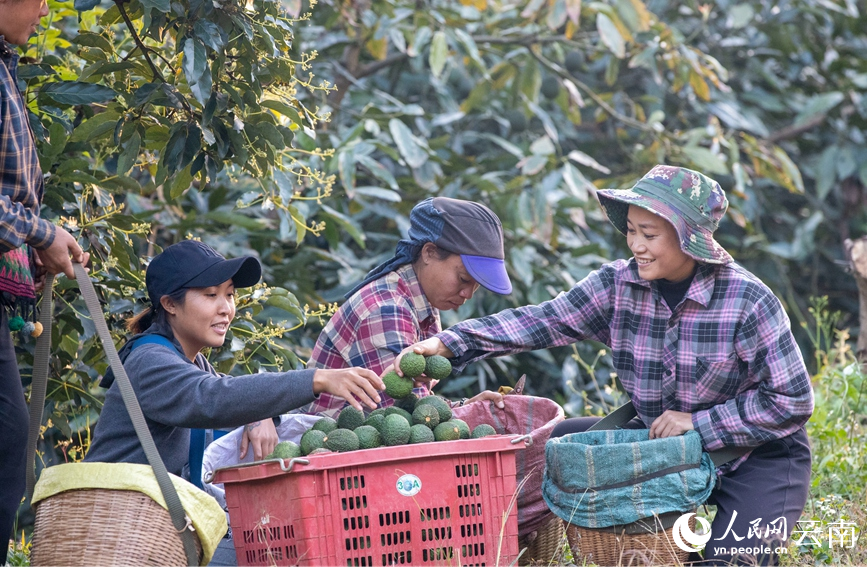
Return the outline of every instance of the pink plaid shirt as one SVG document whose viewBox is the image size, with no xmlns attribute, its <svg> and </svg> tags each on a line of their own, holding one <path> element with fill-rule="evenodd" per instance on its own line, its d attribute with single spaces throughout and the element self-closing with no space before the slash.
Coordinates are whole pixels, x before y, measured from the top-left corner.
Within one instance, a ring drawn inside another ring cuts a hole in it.
<svg viewBox="0 0 867 567">
<path fill-rule="evenodd" d="M 441 330 L 439 310 L 430 304 L 422 290 L 412 266 L 407 264 L 368 284 L 352 296 L 335 314 L 321 332 L 308 363 L 308 368 L 335 368 L 364 367 L 382 376 L 402 349 L 433 336 Z M 297 411 L 305 413 L 334 417 L 345 404 L 344 400 L 322 393 L 316 401 Z M 382 393 L 381 408 L 393 405 L 393 399 Z M 420 397 L 430 394 L 426 388 L 416 388 L 415 393 Z"/>
</svg>

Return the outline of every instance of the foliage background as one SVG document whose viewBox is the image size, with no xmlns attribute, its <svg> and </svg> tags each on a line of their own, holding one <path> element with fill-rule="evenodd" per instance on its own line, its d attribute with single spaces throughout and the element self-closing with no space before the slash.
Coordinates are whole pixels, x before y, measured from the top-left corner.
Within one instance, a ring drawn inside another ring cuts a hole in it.
<svg viewBox="0 0 867 567">
<path fill-rule="evenodd" d="M 323 323 L 348 289 L 395 248 L 413 204 L 432 194 L 476 199 L 490 205 L 503 220 L 514 293 L 504 297 L 481 291 L 456 313 L 443 313 L 445 323 L 551 298 L 600 264 L 627 254 L 624 239 L 609 226 L 593 197 L 596 187 L 626 187 L 658 162 L 702 170 L 722 182 L 732 204 L 717 237 L 736 259 L 764 280 L 783 301 L 817 384 L 830 380 L 810 332 L 809 297 L 828 296 L 824 311 L 840 311 L 834 326 L 857 334 L 857 289 L 847 270 L 841 241 L 865 234 L 867 78 L 867 18 L 854 0 L 676 2 L 664 0 L 460 0 L 265 1 L 136 0 L 98 5 L 80 14 L 70 2 L 51 2 L 50 28 L 26 48 L 21 73 L 47 184 L 43 214 L 70 229 L 94 256 L 93 274 L 118 342 L 124 337 L 122 320 L 143 306 L 143 265 L 160 248 L 187 236 L 199 237 L 227 255 L 255 254 L 264 262 L 266 283 L 240 297 L 238 317 L 225 347 L 210 354 L 223 372 L 301 367 Z M 46 462 L 80 458 L 104 395 L 96 382 L 106 367 L 91 324 L 71 282 L 61 279 L 44 447 Z M 609 360 L 594 343 L 477 363 L 445 385 L 444 394 L 462 396 L 528 376 L 530 392 L 556 398 L 573 414 L 601 411 L 616 401 Z M 20 367 L 28 384 L 33 343 L 21 338 Z"/>
</svg>

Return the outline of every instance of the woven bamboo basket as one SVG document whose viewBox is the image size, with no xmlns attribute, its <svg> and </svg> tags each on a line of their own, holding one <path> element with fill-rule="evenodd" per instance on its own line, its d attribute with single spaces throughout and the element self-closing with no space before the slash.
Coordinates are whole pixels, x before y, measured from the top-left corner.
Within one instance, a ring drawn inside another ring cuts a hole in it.
<svg viewBox="0 0 867 567">
<path fill-rule="evenodd" d="M 586 528 L 571 524 L 566 525 L 566 535 L 576 563 L 583 559 L 601 566 L 674 565 L 683 565 L 689 558 L 689 552 L 683 551 L 675 545 L 668 530 L 661 528 L 653 517 L 645 522 L 637 522 L 629 526 L 629 531 L 639 533 L 626 533 L 626 529 L 622 528 L 618 531 L 612 528 Z M 695 515 L 689 519 L 690 529 L 695 530 Z"/>
<path fill-rule="evenodd" d="M 526 538 L 518 544 L 521 549 L 526 548 L 519 560 L 519 565 L 539 565 L 562 564 L 563 547 L 565 542 L 565 529 L 564 522 L 552 513 L 550 519 L 538 530 L 535 538 L 527 543 Z"/>
<path fill-rule="evenodd" d="M 131 566 L 186 566 L 187 562 L 182 543 L 172 522 L 169 512 L 148 496 L 140 492 L 123 490 L 90 489 L 61 492 L 37 503 L 31 558 L 31 566 L 51 566 L 62 565 L 75 567 L 124 565 Z M 197 557 L 202 558 L 201 544 L 196 537 Z"/>
</svg>

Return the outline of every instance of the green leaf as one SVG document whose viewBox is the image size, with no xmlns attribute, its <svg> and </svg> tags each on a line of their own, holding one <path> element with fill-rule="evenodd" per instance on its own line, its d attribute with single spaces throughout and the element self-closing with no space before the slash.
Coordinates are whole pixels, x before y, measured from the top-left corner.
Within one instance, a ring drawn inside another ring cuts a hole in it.
<svg viewBox="0 0 867 567">
<path fill-rule="evenodd" d="M 182 159 L 186 142 L 187 134 L 186 123 L 175 123 L 171 129 L 171 135 L 163 153 L 163 163 L 169 175 L 178 169 Z"/>
<path fill-rule="evenodd" d="M 296 229 L 296 244 L 299 245 L 303 242 L 305 236 L 308 229 L 306 223 L 306 218 L 295 206 L 290 204 L 287 208 L 291 215 L 291 219 L 293 222 Z"/>
<path fill-rule="evenodd" d="M 213 221 L 226 225 L 230 227 L 235 226 L 247 229 L 253 231 L 265 230 L 268 224 L 262 219 L 251 217 L 247 215 L 237 213 L 226 210 L 215 210 L 207 212 L 204 216 Z"/>
<path fill-rule="evenodd" d="M 391 202 L 401 202 L 402 200 L 400 194 L 394 191 L 377 187 L 366 186 L 362 187 L 356 187 L 356 194 L 380 199 Z"/>
<path fill-rule="evenodd" d="M 276 295 L 272 294 L 265 302 L 267 305 L 275 307 L 291 314 L 304 323 L 306 319 L 305 314 L 298 300 L 294 294 L 289 293 L 286 295 Z"/>
<path fill-rule="evenodd" d="M 389 129 L 401 155 L 404 159 L 409 167 L 413 168 L 417 168 L 424 164 L 428 159 L 428 155 L 426 151 L 419 143 L 408 127 L 400 120 L 396 118 L 392 118 L 389 122 Z"/>
<path fill-rule="evenodd" d="M 118 95 L 114 90 L 108 87 L 91 83 L 75 81 L 62 81 L 49 83 L 41 88 L 40 93 L 47 96 L 52 99 L 57 103 L 69 105 L 79 105 L 106 102 L 115 99 Z"/>
<path fill-rule="evenodd" d="M 211 94 L 212 82 L 211 72 L 209 66 L 205 47 L 202 42 L 192 38 L 187 38 L 184 42 L 184 49 L 183 68 L 190 90 L 201 105 L 205 105 Z"/>
<path fill-rule="evenodd" d="M 709 149 L 696 146 L 684 146 L 681 150 L 682 154 L 693 164 L 696 166 L 695 168 L 706 173 L 719 174 L 724 174 L 728 173 L 728 168 L 719 155 L 712 153 Z"/>
<path fill-rule="evenodd" d="M 363 232 L 347 217 L 341 213 L 323 204 L 322 207 L 323 212 L 337 222 L 355 241 L 359 246 L 364 247 L 366 238 Z"/>
<path fill-rule="evenodd" d="M 373 176 L 387 184 L 392 189 L 396 191 L 399 190 L 398 183 L 390 171 L 380 163 L 367 155 L 356 155 L 356 161 L 364 166 Z"/>
<path fill-rule="evenodd" d="M 845 95 L 841 92 L 827 92 L 813 96 L 801 110 L 796 117 L 793 125 L 796 126 L 806 123 L 817 117 L 826 113 L 838 105 L 845 99 Z"/>
<path fill-rule="evenodd" d="M 189 167 L 185 167 L 176 175 L 172 184 L 170 194 L 172 199 L 177 199 L 191 186 L 193 178 Z"/>
<path fill-rule="evenodd" d="M 143 8 L 148 9 L 155 9 L 163 13 L 168 13 L 171 9 L 171 4 L 170 0 L 139 0 Z"/>
<path fill-rule="evenodd" d="M 434 35 L 431 44 L 429 59 L 429 64 L 433 75 L 438 79 L 441 74 L 448 56 L 448 50 L 446 36 L 443 31 L 437 31 Z"/>
<path fill-rule="evenodd" d="M 116 122 L 121 115 L 115 111 L 104 111 L 83 122 L 77 126 L 70 137 L 70 142 L 76 142 L 89 141 L 96 138 L 101 135 L 113 130 Z"/>
<path fill-rule="evenodd" d="M 141 137 L 137 131 L 130 138 L 125 147 L 118 157 L 117 164 L 117 175 L 125 175 L 133 166 L 139 154 L 141 146 Z"/>
<path fill-rule="evenodd" d="M 597 170 L 607 175 L 611 173 L 610 169 L 599 163 L 592 157 L 578 150 L 573 150 L 568 154 L 568 158 L 577 163 Z"/>
<path fill-rule="evenodd" d="M 114 49 L 110 41 L 100 34 L 84 31 L 80 31 L 76 37 L 72 39 L 72 43 L 78 44 L 78 45 L 97 48 L 106 53 L 113 53 Z"/>
<path fill-rule="evenodd" d="M 562 169 L 562 174 L 566 185 L 569 189 L 571 194 L 582 202 L 587 202 L 589 191 L 595 188 L 576 167 L 567 162 Z"/>
<path fill-rule="evenodd" d="M 203 43 L 214 51 L 219 52 L 225 47 L 227 39 L 223 30 L 213 22 L 203 19 L 198 19 L 193 28 L 196 35 Z"/>
<path fill-rule="evenodd" d="M 338 165 L 338 170 L 341 182 L 346 193 L 349 198 L 353 198 L 355 185 L 355 158 L 353 149 L 351 147 L 343 150 L 339 153 L 337 161 Z"/>
<path fill-rule="evenodd" d="M 616 26 L 608 16 L 601 12 L 598 12 L 596 21 L 597 27 L 602 43 L 617 57 L 621 59 L 625 57 L 626 53 L 625 44 L 625 40 Z"/>
</svg>

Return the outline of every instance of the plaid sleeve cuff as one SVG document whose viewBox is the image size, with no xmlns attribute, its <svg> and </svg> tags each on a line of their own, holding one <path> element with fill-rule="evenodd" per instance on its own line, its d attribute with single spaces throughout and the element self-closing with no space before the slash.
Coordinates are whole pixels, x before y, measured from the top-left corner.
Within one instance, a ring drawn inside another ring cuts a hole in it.
<svg viewBox="0 0 867 567">
<path fill-rule="evenodd" d="M 719 434 L 720 429 L 719 425 L 720 419 L 714 407 L 708 409 L 697 411 L 692 414 L 692 420 L 694 429 L 698 432 L 701 438 L 703 447 L 707 451 L 711 451 L 723 448 L 725 444 Z"/>
<path fill-rule="evenodd" d="M 34 228 L 28 236 L 26 242 L 32 247 L 38 250 L 44 250 L 51 246 L 56 235 L 56 226 L 52 223 L 44 219 L 39 218 L 35 224 Z"/>
<path fill-rule="evenodd" d="M 460 335 L 449 330 L 445 330 L 436 335 L 441 341 L 453 354 L 451 361 L 453 369 L 455 373 L 460 372 L 470 361 L 462 361 L 461 356 L 469 349 Z"/>
</svg>

